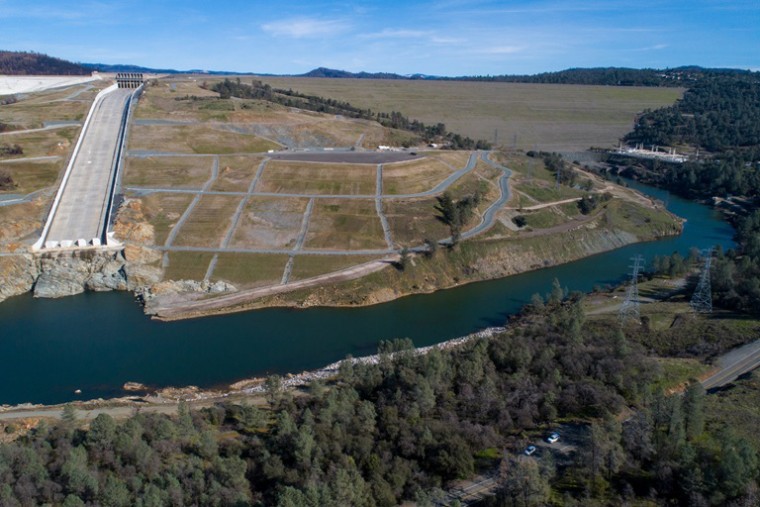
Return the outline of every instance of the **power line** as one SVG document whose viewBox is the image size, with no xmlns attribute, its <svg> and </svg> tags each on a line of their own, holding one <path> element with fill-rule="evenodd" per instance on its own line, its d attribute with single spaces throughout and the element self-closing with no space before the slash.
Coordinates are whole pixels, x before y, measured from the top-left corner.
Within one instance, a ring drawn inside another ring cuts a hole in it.
<svg viewBox="0 0 760 507">
<path fill-rule="evenodd" d="M 704 259 L 704 264 L 695 290 L 692 296 L 690 304 L 694 311 L 700 313 L 711 313 L 713 308 L 712 304 L 711 281 L 710 273 L 712 257 L 712 248 L 701 251 Z"/>
<path fill-rule="evenodd" d="M 621 324 L 631 321 L 638 323 L 640 322 L 640 306 L 638 290 L 638 280 L 639 274 L 644 265 L 644 258 L 640 255 L 630 258 L 633 261 L 631 279 L 627 291 L 626 299 L 621 306 L 619 313 L 619 320 Z"/>
</svg>

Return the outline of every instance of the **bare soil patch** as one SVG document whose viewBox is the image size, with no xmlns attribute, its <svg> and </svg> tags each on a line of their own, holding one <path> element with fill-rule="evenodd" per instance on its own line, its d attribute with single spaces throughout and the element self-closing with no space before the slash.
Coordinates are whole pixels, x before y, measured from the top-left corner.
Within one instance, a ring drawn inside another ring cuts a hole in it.
<svg viewBox="0 0 760 507">
<path fill-rule="evenodd" d="M 307 279 L 316 276 L 341 270 L 379 258 L 372 256 L 356 256 L 314 255 L 299 255 L 295 257 L 293 268 L 290 279 L 292 281 Z"/>
<path fill-rule="evenodd" d="M 244 209 L 230 246 L 236 248 L 287 249 L 294 247 L 300 230 L 304 212 L 308 203 L 308 198 L 263 197 L 257 196 L 251 198 Z"/>
</svg>

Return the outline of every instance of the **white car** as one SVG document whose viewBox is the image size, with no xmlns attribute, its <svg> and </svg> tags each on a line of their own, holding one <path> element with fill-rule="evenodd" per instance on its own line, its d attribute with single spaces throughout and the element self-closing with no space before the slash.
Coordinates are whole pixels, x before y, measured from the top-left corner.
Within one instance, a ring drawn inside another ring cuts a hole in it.
<svg viewBox="0 0 760 507">
<path fill-rule="evenodd" d="M 534 445 L 530 445 L 525 449 L 524 454 L 528 456 L 532 455 L 536 451 L 536 447 Z"/>
<path fill-rule="evenodd" d="M 550 434 L 546 439 L 547 442 L 551 444 L 555 443 L 559 440 L 560 436 L 558 433 L 554 432 L 555 433 Z"/>
</svg>

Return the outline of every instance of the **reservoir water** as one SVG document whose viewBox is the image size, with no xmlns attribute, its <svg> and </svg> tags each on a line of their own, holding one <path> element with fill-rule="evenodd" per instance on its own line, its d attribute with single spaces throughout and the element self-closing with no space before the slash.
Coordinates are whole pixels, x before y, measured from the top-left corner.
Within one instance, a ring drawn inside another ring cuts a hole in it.
<svg viewBox="0 0 760 507">
<path fill-rule="evenodd" d="M 411 338 L 417 346 L 431 345 L 493 325 L 502 325 L 509 314 L 516 312 L 536 292 L 547 294 L 555 277 L 570 290 L 590 291 L 596 284 L 616 283 L 625 277 L 632 255 L 642 254 L 648 263 L 656 256 L 678 251 L 686 255 L 691 247 L 733 246 L 733 229 L 711 208 L 673 196 L 666 191 L 631 183 L 642 192 L 666 202 L 669 210 L 687 220 L 682 235 L 650 243 L 636 244 L 567 264 L 492 281 L 475 283 L 426 295 L 411 296 L 380 305 L 362 308 L 273 309 L 168 323 L 149 320 L 129 293 L 90 293 L 54 300 L 35 300 L 29 295 L 12 298 L 0 305 L 0 404 L 35 403 L 58 403 L 73 400 L 126 395 L 121 386 L 127 381 L 141 382 L 152 387 L 193 385 L 208 387 L 268 373 L 287 373 L 320 367 L 350 355 L 359 356 L 375 353 L 379 340 L 401 337 Z"/>
</svg>

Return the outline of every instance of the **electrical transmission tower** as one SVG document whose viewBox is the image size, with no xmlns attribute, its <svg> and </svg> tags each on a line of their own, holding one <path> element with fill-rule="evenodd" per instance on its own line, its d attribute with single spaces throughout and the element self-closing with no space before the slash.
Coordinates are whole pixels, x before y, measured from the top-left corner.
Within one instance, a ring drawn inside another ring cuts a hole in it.
<svg viewBox="0 0 760 507">
<path fill-rule="evenodd" d="M 644 265 L 644 259 L 640 254 L 630 259 L 633 261 L 633 265 L 631 266 L 632 272 L 630 284 L 628 288 L 626 298 L 621 307 L 619 313 L 619 319 L 621 323 L 625 323 L 629 321 L 633 321 L 637 323 L 640 321 L 640 308 L 638 290 L 638 280 L 639 274 Z"/>
<path fill-rule="evenodd" d="M 697 285 L 692 297 L 690 304 L 694 311 L 700 313 L 712 313 L 712 304 L 711 281 L 710 272 L 712 257 L 712 248 L 701 251 L 704 258 L 704 265 Z"/>
</svg>

